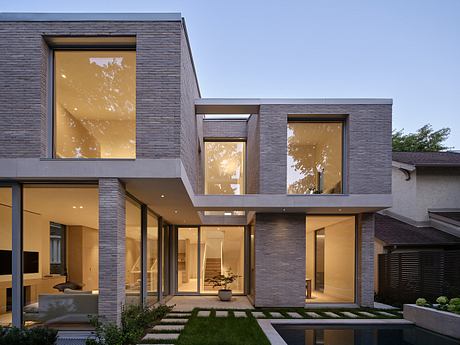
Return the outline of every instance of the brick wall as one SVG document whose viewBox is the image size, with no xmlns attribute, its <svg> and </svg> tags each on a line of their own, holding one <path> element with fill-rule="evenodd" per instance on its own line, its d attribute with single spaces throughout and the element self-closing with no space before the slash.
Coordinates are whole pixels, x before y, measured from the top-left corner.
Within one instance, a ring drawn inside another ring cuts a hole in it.
<svg viewBox="0 0 460 345">
<path fill-rule="evenodd" d="M 391 193 L 391 119 L 392 111 L 391 105 L 261 105 L 260 110 L 260 193 L 273 194 L 286 194 L 287 119 L 288 114 L 323 115 L 346 115 L 348 120 L 346 137 L 347 143 L 347 154 L 348 171 L 344 171 L 349 194 L 368 194 Z"/>
<path fill-rule="evenodd" d="M 176 158 L 180 157 L 181 38 L 182 31 L 181 22 L 175 22 L 0 22 L 0 78 L 2 85 L 0 89 L 0 158 L 27 157 L 47 157 L 47 121 L 48 111 L 51 104 L 47 104 L 48 90 L 48 48 L 42 36 L 51 35 L 108 36 L 135 35 L 137 42 L 137 77 L 136 110 L 137 158 Z"/>
<path fill-rule="evenodd" d="M 305 292 L 306 250 L 305 246 L 306 236 L 306 219 L 305 214 L 278 214 L 256 213 L 255 232 L 255 306 L 260 307 L 305 307 Z"/>
<path fill-rule="evenodd" d="M 99 315 L 104 316 L 108 320 L 120 324 L 121 308 L 125 301 L 125 196 L 125 189 L 120 180 L 114 178 L 101 178 L 99 181 L 99 294 L 98 301 Z"/>
<path fill-rule="evenodd" d="M 364 307 L 373 307 L 374 303 L 374 239 L 375 217 L 373 213 L 366 213 L 360 215 L 358 230 L 358 241 L 357 245 L 358 257 L 358 270 L 357 274 L 358 286 L 358 303 Z"/>
<path fill-rule="evenodd" d="M 234 120 L 228 121 L 212 120 L 210 121 L 204 121 L 203 126 L 203 134 L 205 138 L 246 138 L 248 134 L 247 131 L 247 120 Z"/>
</svg>

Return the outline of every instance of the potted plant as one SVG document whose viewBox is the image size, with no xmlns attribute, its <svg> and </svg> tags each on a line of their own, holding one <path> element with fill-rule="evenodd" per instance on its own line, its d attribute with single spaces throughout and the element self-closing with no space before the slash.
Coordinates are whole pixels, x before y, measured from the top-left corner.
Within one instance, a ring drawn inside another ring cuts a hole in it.
<svg viewBox="0 0 460 345">
<path fill-rule="evenodd" d="M 226 275 L 222 274 L 217 275 L 211 278 L 206 279 L 206 282 L 212 283 L 213 287 L 222 287 L 224 288 L 218 290 L 218 296 L 221 301 L 231 301 L 232 297 L 232 290 L 228 288 L 229 285 L 236 281 L 236 280 L 239 276 L 233 273 L 231 270 L 227 271 Z"/>
</svg>

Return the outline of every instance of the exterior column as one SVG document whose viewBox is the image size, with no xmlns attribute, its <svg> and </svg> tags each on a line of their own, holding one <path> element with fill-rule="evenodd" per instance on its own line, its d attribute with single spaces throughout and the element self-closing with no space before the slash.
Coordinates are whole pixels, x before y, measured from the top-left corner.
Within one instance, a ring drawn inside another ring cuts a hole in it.
<svg viewBox="0 0 460 345">
<path fill-rule="evenodd" d="M 121 309 L 125 302 L 125 188 L 121 181 L 116 178 L 101 178 L 99 181 L 99 285 L 98 314 L 107 320 L 119 324 L 121 320 Z"/>
<path fill-rule="evenodd" d="M 361 307 L 374 307 L 374 238 L 375 218 L 374 213 L 366 213 L 360 215 L 360 222 L 358 230 L 358 241 L 357 245 L 358 249 L 358 273 L 357 271 L 358 279 L 357 278 L 358 285 L 358 302 Z"/>
<path fill-rule="evenodd" d="M 255 229 L 255 307 L 305 307 L 306 242 L 306 214 L 279 214 L 260 213 L 256 214 Z"/>
</svg>

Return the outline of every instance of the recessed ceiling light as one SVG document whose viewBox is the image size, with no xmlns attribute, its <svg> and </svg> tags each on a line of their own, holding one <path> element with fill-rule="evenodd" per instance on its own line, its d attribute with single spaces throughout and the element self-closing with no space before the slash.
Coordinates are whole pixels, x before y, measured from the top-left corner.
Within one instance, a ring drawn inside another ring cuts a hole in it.
<svg viewBox="0 0 460 345">
<path fill-rule="evenodd" d="M 224 215 L 226 216 L 230 216 L 233 214 L 230 212 L 224 212 Z"/>
<path fill-rule="evenodd" d="M 73 209 L 76 209 L 78 207 L 74 206 L 73 205 Z"/>
<path fill-rule="evenodd" d="M 174 210 L 174 213 L 177 214 L 178 212 L 178 210 Z"/>
<path fill-rule="evenodd" d="M 337 210 L 340 212 L 343 210 L 340 208 Z"/>
<path fill-rule="evenodd" d="M 76 107 L 74 107 L 74 111 L 77 111 L 79 109 Z"/>
<path fill-rule="evenodd" d="M 284 208 L 281 210 L 284 212 L 287 210 Z"/>
<path fill-rule="evenodd" d="M 165 198 L 165 195 L 163 194 L 160 195 L 161 198 Z"/>
<path fill-rule="evenodd" d="M 64 74 L 61 74 L 61 77 L 65 79 L 66 78 L 68 77 Z"/>
<path fill-rule="evenodd" d="M 81 209 L 84 207 L 82 206 L 78 207 Z"/>
</svg>

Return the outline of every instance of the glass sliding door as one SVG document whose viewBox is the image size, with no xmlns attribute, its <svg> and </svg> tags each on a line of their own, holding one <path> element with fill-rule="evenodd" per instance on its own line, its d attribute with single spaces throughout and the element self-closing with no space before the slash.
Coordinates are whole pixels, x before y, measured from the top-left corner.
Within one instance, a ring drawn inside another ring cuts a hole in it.
<svg viewBox="0 0 460 345">
<path fill-rule="evenodd" d="M 141 281 L 142 277 L 141 242 L 141 208 L 138 203 L 126 197 L 126 228 L 125 232 L 126 238 L 126 264 L 125 268 L 126 280 L 126 304 L 141 304 Z"/>
<path fill-rule="evenodd" d="M 181 227 L 178 228 L 177 245 L 177 289 L 179 293 L 183 292 L 188 293 L 198 293 L 198 242 L 199 244 L 198 235 L 198 227 L 193 227 L 189 228 Z"/>
<path fill-rule="evenodd" d="M 324 259 L 325 237 L 325 229 L 315 230 L 315 290 L 322 292 L 324 292 Z"/>
<path fill-rule="evenodd" d="M 2 296 L 0 299 L 0 326 L 10 326 L 12 322 L 12 307 L 13 303 L 12 296 L 12 227 L 12 191 L 10 187 L 0 187 L 0 295 Z"/>
<path fill-rule="evenodd" d="M 200 241 L 201 240 L 200 248 L 201 252 L 200 271 L 200 293 L 207 293 L 216 294 L 220 287 L 213 287 L 212 283 L 206 281 L 217 275 L 226 275 L 231 273 L 238 275 L 237 280 L 229 286 L 235 293 L 244 293 L 244 227 L 231 226 L 227 227 L 207 226 L 208 227 L 201 227 Z"/>
<path fill-rule="evenodd" d="M 147 271 L 147 304 L 151 305 L 158 301 L 158 257 L 158 235 L 159 231 L 158 226 L 158 218 L 152 213 L 148 212 L 147 217 L 147 263 L 146 267 Z"/>
</svg>

